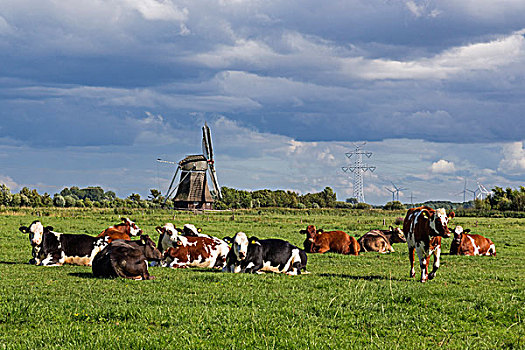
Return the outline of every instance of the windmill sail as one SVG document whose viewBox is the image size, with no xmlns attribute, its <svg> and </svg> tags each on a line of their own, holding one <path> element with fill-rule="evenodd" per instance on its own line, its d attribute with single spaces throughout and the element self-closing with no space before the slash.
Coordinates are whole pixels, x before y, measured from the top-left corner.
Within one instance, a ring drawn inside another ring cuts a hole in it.
<svg viewBox="0 0 525 350">
<path fill-rule="evenodd" d="M 202 129 L 203 133 L 203 152 L 208 161 L 209 167 L 209 172 L 212 182 L 213 187 L 218 199 L 222 198 L 220 187 L 218 182 L 214 162 L 214 158 L 212 142 L 210 129 L 206 122 Z"/>
</svg>

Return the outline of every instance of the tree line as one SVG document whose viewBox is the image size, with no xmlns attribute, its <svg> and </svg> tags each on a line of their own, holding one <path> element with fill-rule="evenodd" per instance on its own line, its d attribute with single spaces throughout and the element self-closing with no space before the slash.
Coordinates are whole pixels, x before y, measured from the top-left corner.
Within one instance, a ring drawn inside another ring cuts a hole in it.
<svg viewBox="0 0 525 350">
<path fill-rule="evenodd" d="M 114 191 L 106 191 L 100 187 L 91 187 L 81 188 L 74 186 L 70 188 L 66 187 L 52 196 L 46 192 L 41 194 L 35 189 L 24 187 L 17 193 L 11 193 L 10 189 L 4 184 L 0 184 L 0 206 L 9 207 L 82 207 L 109 208 L 173 208 L 173 203 L 171 199 L 166 200 L 159 190 L 151 189 L 147 198 L 142 198 L 138 193 L 133 193 L 126 198 L 118 198 Z M 214 203 L 215 209 L 243 209 L 272 207 L 305 209 L 310 208 L 341 208 L 368 209 L 373 207 L 366 203 L 359 203 L 354 198 L 350 198 L 345 201 L 337 201 L 336 194 L 331 187 L 326 187 L 320 192 L 301 195 L 294 191 L 274 190 L 265 189 L 253 191 L 239 190 L 227 187 L 221 187 L 222 198 Z M 446 201 L 430 201 L 416 205 L 427 205 L 433 207 L 443 207 L 447 209 L 468 209 L 510 211 L 525 211 L 525 187 L 521 186 L 517 189 L 508 188 L 504 189 L 496 186 L 492 191 L 491 195 L 482 200 L 478 199 L 464 203 L 454 203 Z M 392 201 L 379 208 L 390 210 L 405 209 L 410 206 L 397 201 Z"/>
</svg>

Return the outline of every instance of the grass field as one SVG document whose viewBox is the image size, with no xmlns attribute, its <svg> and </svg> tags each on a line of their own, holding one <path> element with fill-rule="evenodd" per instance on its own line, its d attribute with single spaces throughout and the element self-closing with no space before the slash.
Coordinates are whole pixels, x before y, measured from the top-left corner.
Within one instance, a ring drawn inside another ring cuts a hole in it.
<svg viewBox="0 0 525 350">
<path fill-rule="evenodd" d="M 386 256 L 368 252 L 357 257 L 332 254 L 308 255 L 309 275 L 291 276 L 272 274 L 257 275 L 227 274 L 205 269 L 171 269 L 154 267 L 149 270 L 158 279 L 150 281 L 93 279 L 90 266 L 41 267 L 29 265 L 30 249 L 28 237 L 17 230 L 20 225 L 28 225 L 37 218 L 61 232 L 97 234 L 105 228 L 120 221 L 112 211 L 74 210 L 50 210 L 39 218 L 35 210 L 0 213 L 0 347 L 6 349 L 64 349 L 87 348 L 126 349 L 356 349 L 364 348 L 421 349 L 429 348 L 470 349 L 525 348 L 525 278 L 524 239 L 525 219 L 456 217 L 450 225 L 460 224 L 492 239 L 496 243 L 497 257 L 467 257 L 442 255 L 442 265 L 435 280 L 422 284 L 410 278 L 406 244 L 394 244 L 395 252 Z M 208 233 L 222 238 L 240 231 L 263 238 L 283 238 L 301 247 L 304 237 L 297 232 L 309 223 L 325 229 L 340 229 L 358 237 L 372 228 L 382 228 L 384 219 L 388 227 L 404 212 L 332 211 L 258 211 L 254 210 L 203 214 L 161 211 L 148 213 L 137 211 L 129 216 L 156 241 L 155 227 L 171 221 L 179 226 L 190 221 Z M 444 239 L 443 251 L 447 254 L 451 239 Z"/>
</svg>

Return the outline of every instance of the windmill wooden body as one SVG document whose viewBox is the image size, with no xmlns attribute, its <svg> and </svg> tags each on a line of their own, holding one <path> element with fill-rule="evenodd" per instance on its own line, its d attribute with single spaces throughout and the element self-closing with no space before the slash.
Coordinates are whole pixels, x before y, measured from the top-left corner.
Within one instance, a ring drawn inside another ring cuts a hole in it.
<svg viewBox="0 0 525 350">
<path fill-rule="evenodd" d="M 202 129 L 203 133 L 202 146 L 203 154 L 195 155 L 189 155 L 179 162 L 173 164 L 177 164 L 177 168 L 167 191 L 165 198 L 168 199 L 175 193 L 173 200 L 174 207 L 182 209 L 212 209 L 215 200 L 209 189 L 207 173 L 209 174 L 216 198 L 221 200 L 221 193 L 216 174 L 214 160 L 213 149 L 210 130 L 206 123 Z M 177 182 L 175 181 L 180 172 L 180 176 Z M 175 182 L 178 185 L 174 186 Z"/>
</svg>

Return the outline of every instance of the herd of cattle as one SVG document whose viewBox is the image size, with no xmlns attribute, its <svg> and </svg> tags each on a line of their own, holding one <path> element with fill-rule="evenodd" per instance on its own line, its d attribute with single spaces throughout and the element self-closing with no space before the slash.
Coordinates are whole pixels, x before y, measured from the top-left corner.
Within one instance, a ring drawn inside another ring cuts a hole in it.
<svg viewBox="0 0 525 350">
<path fill-rule="evenodd" d="M 261 273 L 267 271 L 293 275 L 306 273 L 307 253 L 323 253 L 330 252 L 357 255 L 361 252 L 373 251 L 383 253 L 393 252 L 392 244 L 406 242 L 409 250 L 410 276 L 415 277 L 414 260 L 416 251 L 421 269 L 421 283 L 434 278 L 440 264 L 441 239 L 451 235 L 448 225 L 449 219 L 455 217 L 453 212 L 448 213 L 442 208 L 437 210 L 424 206 L 409 209 L 404 220 L 403 229 L 390 226 L 389 230 L 372 230 L 357 239 L 342 231 L 324 231 L 311 225 L 299 232 L 306 235 L 303 250 L 282 239 L 260 239 L 254 236 L 249 238 L 243 231 L 222 239 L 204 234 L 192 224 L 187 224 L 181 229 L 170 223 L 156 227 L 159 237 L 157 245 L 132 221 L 124 217 L 121 223 L 107 228 L 96 237 L 84 234 L 67 234 L 55 232 L 51 226 L 43 226 L 40 221 L 34 221 L 29 227 L 21 226 L 18 230 L 29 235 L 32 251 L 31 265 L 56 266 L 71 264 L 92 266 L 93 274 L 98 277 L 120 277 L 134 279 L 153 279 L 148 270 L 148 264 L 174 268 L 196 267 L 221 269 L 225 272 Z M 482 236 L 470 234 L 460 226 L 455 226 L 450 253 L 454 255 L 496 255 L 495 246 L 491 240 Z M 433 270 L 427 273 L 431 255 L 434 255 Z M 140 236 L 139 240 L 132 240 L 131 236 Z"/>
</svg>

